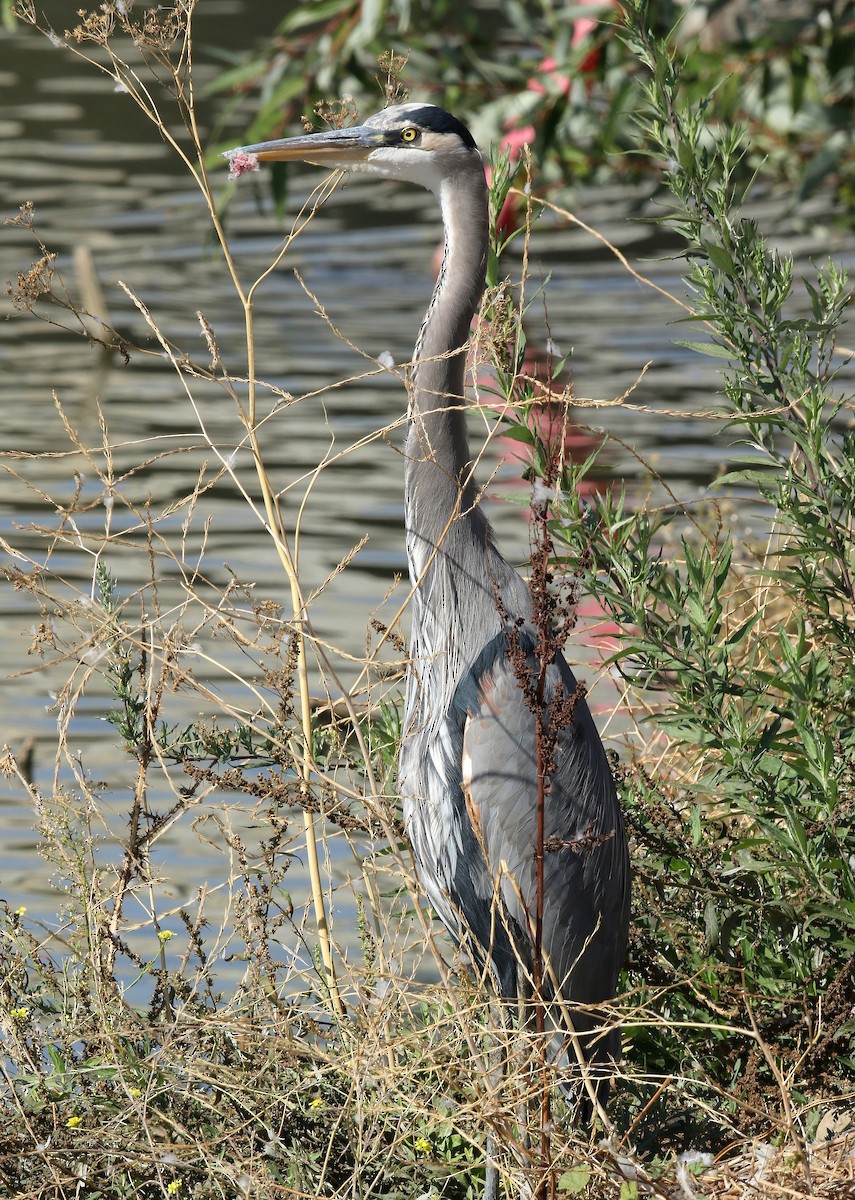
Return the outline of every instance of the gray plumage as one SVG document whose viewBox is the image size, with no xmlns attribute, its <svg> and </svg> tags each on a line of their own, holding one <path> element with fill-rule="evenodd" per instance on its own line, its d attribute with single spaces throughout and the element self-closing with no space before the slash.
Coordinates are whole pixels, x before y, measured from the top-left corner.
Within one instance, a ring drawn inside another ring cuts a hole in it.
<svg viewBox="0 0 855 1200">
<path fill-rule="evenodd" d="M 439 278 L 418 337 L 409 383 L 410 424 L 406 442 L 405 505 L 407 551 L 414 596 L 400 779 L 405 819 L 421 884 L 435 910 L 465 953 L 491 967 L 499 995 L 510 1000 L 525 992 L 532 976 L 538 779 L 535 718 L 523 700 L 502 613 L 523 620 L 517 634 L 529 671 L 538 671 L 528 587 L 495 547 L 492 531 L 478 503 L 465 424 L 465 347 L 484 287 L 488 242 L 488 204 L 483 162 L 470 134 L 453 116 L 431 105 L 409 104 L 385 109 L 358 127 L 243 148 L 263 159 L 295 159 L 407 180 L 429 188 L 439 197 L 445 233 L 445 252 Z M 629 902 L 629 867 L 625 835 L 609 764 L 586 702 L 579 699 L 571 723 L 561 731 L 545 809 L 547 851 L 544 874 L 543 956 L 547 963 L 546 1000 L 552 999 L 551 976 L 572 1008 L 576 1032 L 596 1031 L 598 1018 L 584 1007 L 613 999 L 626 944 Z M 577 681 L 560 655 L 547 671 L 547 696 L 575 694 Z M 617 1037 L 581 1038 L 584 1054 L 601 1068 L 618 1052 Z M 552 1026 L 561 1028 L 561 1014 L 553 1004 Z"/>
</svg>

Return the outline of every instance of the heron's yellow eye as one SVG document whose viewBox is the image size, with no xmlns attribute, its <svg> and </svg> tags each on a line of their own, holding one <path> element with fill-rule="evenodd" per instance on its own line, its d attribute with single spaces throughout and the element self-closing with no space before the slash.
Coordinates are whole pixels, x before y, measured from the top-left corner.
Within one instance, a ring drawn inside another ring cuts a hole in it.
<svg viewBox="0 0 855 1200">
<path fill-rule="evenodd" d="M 413 143 L 418 137 L 418 131 L 412 127 L 406 127 L 401 132 L 401 137 L 403 141 Z"/>
</svg>

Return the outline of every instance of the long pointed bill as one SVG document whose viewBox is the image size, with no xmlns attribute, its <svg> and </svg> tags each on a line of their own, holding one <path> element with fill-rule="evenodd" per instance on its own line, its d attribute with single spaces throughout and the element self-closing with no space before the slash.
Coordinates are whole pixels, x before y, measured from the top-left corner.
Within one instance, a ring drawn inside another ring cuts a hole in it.
<svg viewBox="0 0 855 1200">
<path fill-rule="evenodd" d="M 365 160 L 374 149 L 387 144 L 387 132 L 364 125 L 351 128 L 327 131 L 236 148 L 224 153 L 224 157 L 231 160 L 240 155 L 252 156 L 259 161 L 299 161 L 332 168 L 343 167 Z"/>
</svg>

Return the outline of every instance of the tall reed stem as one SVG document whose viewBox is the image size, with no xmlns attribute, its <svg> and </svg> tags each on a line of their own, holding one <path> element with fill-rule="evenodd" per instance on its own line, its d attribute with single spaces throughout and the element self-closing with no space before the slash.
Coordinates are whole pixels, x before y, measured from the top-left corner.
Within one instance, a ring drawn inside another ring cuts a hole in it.
<svg viewBox="0 0 855 1200">
<path fill-rule="evenodd" d="M 256 409 L 255 360 L 252 305 L 257 281 L 246 294 L 240 292 L 245 320 L 248 373 L 248 406 L 243 418 L 246 426 L 262 497 L 268 530 L 272 535 L 280 561 L 288 579 L 291 597 L 292 621 L 298 644 L 297 674 L 300 704 L 300 720 L 303 739 L 303 751 L 300 764 L 301 794 L 307 795 L 310 783 L 312 756 L 312 730 L 305 632 L 306 611 L 295 560 L 266 469 L 257 434 Z M 309 870 L 316 924 L 327 990 L 332 1010 L 339 1018 L 345 1014 L 337 981 L 320 870 L 316 815 L 303 806 L 303 816 Z"/>
</svg>

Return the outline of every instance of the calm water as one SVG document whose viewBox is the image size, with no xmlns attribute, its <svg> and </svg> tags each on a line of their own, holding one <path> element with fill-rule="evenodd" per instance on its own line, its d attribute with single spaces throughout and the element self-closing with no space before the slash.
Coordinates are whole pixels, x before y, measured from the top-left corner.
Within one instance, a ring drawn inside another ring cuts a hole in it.
<svg viewBox="0 0 855 1200">
<path fill-rule="evenodd" d="M 37 36 L 23 30 L 0 40 L 0 194 L 4 216 L 33 201 L 38 235 L 57 256 L 58 291 L 79 300 L 83 281 L 72 254 L 84 246 L 92 257 L 111 321 L 149 351 L 105 362 L 98 349 L 67 330 L 69 315 L 43 307 L 52 325 L 15 312 L 5 297 L 0 332 L 0 537 L 62 578 L 54 587 L 86 616 L 99 533 L 112 535 L 103 557 L 123 596 L 140 591 L 134 612 L 159 610 L 189 628 L 200 648 L 183 661 L 198 682 L 243 713 L 258 707 L 247 683 L 258 655 L 201 628 L 203 609 L 187 607 L 186 573 L 198 562 L 197 590 L 207 605 L 216 605 L 233 577 L 252 587 L 234 595 L 237 624 L 254 603 L 288 600 L 273 547 L 240 491 L 257 501 L 257 484 L 231 397 L 220 384 L 186 379 L 197 409 L 118 280 L 139 295 L 171 342 L 204 366 L 210 361 L 195 313 L 202 309 L 234 376 L 246 375 L 242 315 L 210 230 L 200 194 L 128 98 Z M 342 651 L 334 661 L 344 681 L 353 680 L 372 612 L 390 620 L 406 593 L 393 582 L 405 569 L 401 523 L 401 382 L 352 350 L 333 330 L 371 355 L 406 362 L 432 285 L 431 262 L 440 236 L 433 199 L 409 189 L 363 179 L 336 193 L 260 291 L 256 312 L 257 374 L 273 389 L 262 396 L 265 459 L 291 521 L 318 461 L 335 458 L 315 479 L 301 529 L 301 573 L 307 589 L 317 588 L 367 534 L 365 547 L 319 596 L 312 611 L 317 635 Z M 652 364 L 629 406 L 578 413 L 613 438 L 604 454 L 604 472 L 641 490 L 651 470 L 662 472 L 682 498 L 698 497 L 731 453 L 712 422 L 685 419 L 715 403 L 716 365 L 674 345 L 676 308 L 629 277 L 606 250 L 579 231 L 543 219 L 532 241 L 533 285 L 550 273 L 545 302 L 534 303 L 528 332 L 534 348 L 546 347 L 547 324 L 562 353 L 572 349 L 576 394 L 606 401 L 627 392 L 647 362 Z M 82 687 L 89 664 L 83 654 L 45 669 L 28 649 L 41 617 L 30 591 L 0 586 L 0 742 L 30 757 L 34 782 L 44 791 L 74 782 L 67 760 L 56 763 L 57 695 L 71 674 Z M 204 880 L 215 886 L 229 875 L 229 858 L 212 824 L 246 807 L 216 797 L 178 822 L 154 849 L 160 911 L 191 898 Z M 103 783 L 103 861 L 126 821 L 134 774 L 102 717 L 108 702 L 96 676 L 77 698 L 67 737 L 83 773 Z M 20 789 L 0 780 L 4 836 L 0 850 L 0 898 L 53 926 L 59 903 L 37 849 L 32 807 Z M 626 219 L 635 198 L 617 189 L 579 197 L 576 211 L 626 252 L 641 272 L 679 293 L 679 273 L 645 227 Z M 227 209 L 231 243 L 245 282 L 267 265 L 283 233 L 258 176 L 242 180 Z M 199 83 L 213 76 L 211 46 L 250 47 L 269 30 L 262 5 L 206 0 L 198 17 Z M 853 243 L 833 234 L 800 238 L 772 205 L 766 215 L 786 246 L 805 256 L 851 258 Z M 29 232 L 7 225 L 0 241 L 0 275 L 10 279 L 40 255 Z M 490 512 L 509 556 L 525 558 L 527 530 L 517 507 L 496 502 Z M 193 512 L 169 507 L 188 495 L 205 463 L 212 481 L 213 447 L 235 467 L 201 497 Z M 516 472 L 491 445 L 481 466 L 498 496 L 517 490 Z M 77 533 L 53 545 L 44 535 L 60 526 L 57 510 L 79 490 L 90 506 L 76 516 Z M 213 709 L 203 695 L 186 693 L 167 696 L 167 716 L 178 725 Z M 97 473 L 106 469 L 99 405 L 108 431 L 117 494 L 109 512 Z M 156 519 L 157 589 L 151 586 L 144 528 L 146 505 Z M 305 170 L 290 178 L 291 212 L 320 176 Z M 298 915 L 306 892 L 300 853 L 289 879 Z M 332 871 L 339 880 L 354 868 L 351 855 L 332 846 Z M 320 318 L 291 271 L 296 267 L 327 312 Z M 342 450 L 396 422 L 390 434 L 338 459 Z M 59 402 L 87 455 L 73 448 L 56 408 Z M 161 782 L 151 794 L 156 807 L 167 807 L 171 791 Z M 58 29 L 70 19 L 75 5 L 53 5 Z M 210 841 L 200 841 L 190 824 L 202 814 Z M 235 824 L 250 829 L 253 816 L 240 811 Z M 276 406 L 276 388 L 297 400 Z M 240 142 L 244 127 L 236 121 L 229 141 Z M 370 370 L 373 377 L 331 387 Z"/>
</svg>

